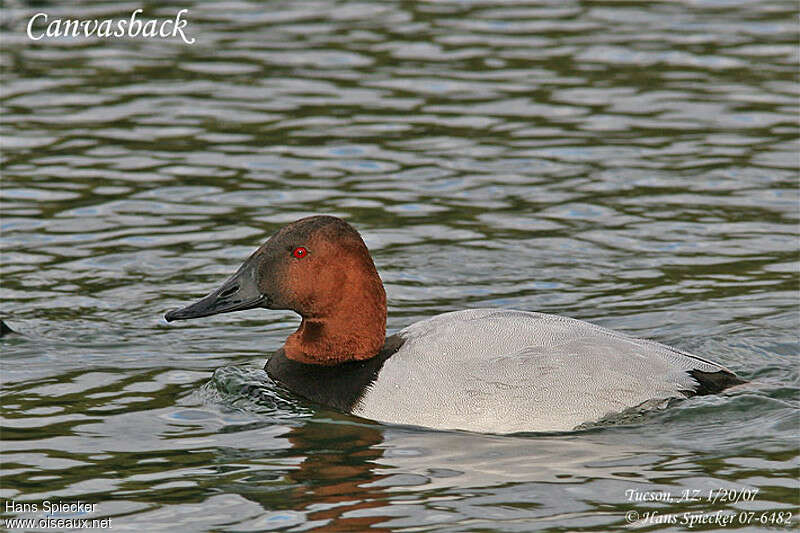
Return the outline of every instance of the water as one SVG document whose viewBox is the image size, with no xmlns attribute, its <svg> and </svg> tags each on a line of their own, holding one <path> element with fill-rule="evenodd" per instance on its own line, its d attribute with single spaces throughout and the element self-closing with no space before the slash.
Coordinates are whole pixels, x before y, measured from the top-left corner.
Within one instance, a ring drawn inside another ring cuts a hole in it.
<svg viewBox="0 0 800 533">
<path fill-rule="evenodd" d="M 69 8 L 6 2 L 2 15 L 2 314 L 20 334 L 2 338 L 2 500 L 39 505 L 38 512 L 4 511 L 3 516 L 44 518 L 43 502 L 93 502 L 92 513 L 61 512 L 61 518 L 109 518 L 114 531 L 606 531 L 632 524 L 644 530 L 779 530 L 798 525 L 798 352 L 798 164 L 797 5 L 792 2 L 361 2 L 312 2 L 147 4 L 144 17 L 172 18 L 184 6 L 194 46 L 173 40 L 28 40 L 24 27 L 35 12 L 71 18 L 128 18 L 138 4 L 85 2 Z M 363 233 L 388 290 L 390 331 L 442 312 L 473 307 L 506 307 L 568 315 L 659 341 L 720 361 L 757 385 L 725 395 L 693 399 L 619 425 L 563 434 L 498 436 L 384 426 L 309 405 L 269 383 L 262 364 L 299 322 L 290 312 L 251 311 L 167 326 L 162 314 L 215 288 L 245 257 L 283 223 L 317 212 L 343 216 Z M 685 513 L 712 520 L 691 525 Z M 712 522 L 719 511 L 735 523 Z"/>
</svg>

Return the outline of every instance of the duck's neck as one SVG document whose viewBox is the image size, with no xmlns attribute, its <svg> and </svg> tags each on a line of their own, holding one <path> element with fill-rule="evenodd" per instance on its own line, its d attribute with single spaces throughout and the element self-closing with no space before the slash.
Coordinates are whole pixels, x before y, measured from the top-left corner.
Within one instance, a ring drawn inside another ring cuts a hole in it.
<svg viewBox="0 0 800 533">
<path fill-rule="evenodd" d="M 377 354 L 385 343 L 386 323 L 386 306 L 385 293 L 378 277 L 378 291 L 374 286 L 352 294 L 343 295 L 337 305 L 329 312 L 321 316 L 304 316 L 299 329 L 287 338 L 284 347 L 286 357 L 300 363 L 323 365 L 333 365 L 350 361 L 369 359 Z"/>
</svg>

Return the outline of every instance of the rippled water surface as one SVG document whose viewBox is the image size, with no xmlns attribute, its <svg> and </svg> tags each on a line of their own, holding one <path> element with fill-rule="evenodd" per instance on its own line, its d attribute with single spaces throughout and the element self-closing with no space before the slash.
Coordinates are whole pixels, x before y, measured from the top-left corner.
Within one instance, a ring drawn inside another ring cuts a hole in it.
<svg viewBox="0 0 800 533">
<path fill-rule="evenodd" d="M 2 12 L 2 316 L 18 334 L 2 337 L 2 516 L 44 518 L 43 501 L 96 502 L 91 514 L 61 513 L 62 518 L 109 518 L 114 531 L 608 531 L 629 525 L 646 530 L 689 529 L 685 516 L 733 515 L 735 522 L 695 524 L 692 530 L 781 529 L 799 524 L 798 396 L 798 15 L 796 2 L 333 2 L 82 3 L 6 2 Z M 724 395 L 696 398 L 623 424 L 564 434 L 497 436 L 385 426 L 311 405 L 273 386 L 260 368 L 299 322 L 291 312 L 257 310 L 167 326 L 162 313 L 214 289 L 248 254 L 284 223 L 316 212 L 342 216 L 362 232 L 388 290 L 390 331 L 445 311 L 478 307 L 505 307 L 569 315 L 716 359 L 756 384 Z M 27 39 L 25 26 L 36 11 L 54 18 L 123 19 L 140 6 L 146 18 L 171 18 L 184 7 L 193 46 L 174 39 Z M 8 501 L 39 504 L 38 512 L 8 511 Z M 744 489 L 737 498 L 707 498 L 721 489 Z"/>
</svg>

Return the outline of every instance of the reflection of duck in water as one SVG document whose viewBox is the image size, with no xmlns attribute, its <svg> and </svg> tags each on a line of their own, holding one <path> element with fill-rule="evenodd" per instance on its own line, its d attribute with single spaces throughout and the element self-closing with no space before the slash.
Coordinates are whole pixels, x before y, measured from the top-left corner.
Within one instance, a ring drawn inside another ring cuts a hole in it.
<svg viewBox="0 0 800 533">
<path fill-rule="evenodd" d="M 298 468 L 286 471 L 286 477 L 297 485 L 290 497 L 284 499 L 285 505 L 296 510 L 306 512 L 307 521 L 325 524 L 318 530 L 327 532 L 346 531 L 368 531 L 372 533 L 389 532 L 389 528 L 379 527 L 380 523 L 391 519 L 381 509 L 385 511 L 388 495 L 385 487 L 381 481 L 390 475 L 375 467 L 374 462 L 382 457 L 385 451 L 379 447 L 383 440 L 383 432 L 378 428 L 351 424 L 310 422 L 300 427 L 293 427 L 287 436 L 291 444 L 291 454 L 305 456 Z M 265 508 L 270 508 L 271 502 L 265 502 Z"/>
<path fill-rule="evenodd" d="M 385 339 L 386 301 L 383 285 L 368 251 L 357 231 L 340 218 L 316 215 L 290 223 L 270 238 L 218 289 L 196 303 L 166 313 L 168 322 L 258 307 L 293 310 L 303 316 L 301 325 L 269 360 L 266 369 L 270 376 L 300 396 L 356 415 L 385 422 L 484 432 L 563 431 L 631 408 L 668 399 L 715 393 L 743 381 L 723 366 L 652 341 L 638 339 L 582 321 L 554 315 L 510 310 L 476 309 L 447 313 L 414 324 Z"/>
</svg>

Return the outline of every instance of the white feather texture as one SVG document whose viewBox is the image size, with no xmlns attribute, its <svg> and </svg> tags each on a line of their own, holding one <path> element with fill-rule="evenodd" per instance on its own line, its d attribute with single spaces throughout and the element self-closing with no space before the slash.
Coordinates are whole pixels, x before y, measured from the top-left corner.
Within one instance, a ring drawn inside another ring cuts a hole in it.
<svg viewBox="0 0 800 533">
<path fill-rule="evenodd" d="M 353 411 L 356 415 L 384 422 L 450 429 L 498 433 L 571 430 L 583 423 L 592 422 L 650 401 L 685 396 L 679 391 L 693 391 L 698 384 L 687 372 L 694 369 L 706 372 L 728 370 L 711 362 L 652 341 L 638 339 L 579 320 L 547 314 L 508 310 L 476 309 L 447 313 L 414 324 L 398 332 L 406 340 L 400 350 L 387 360 L 376 379 Z"/>
</svg>

